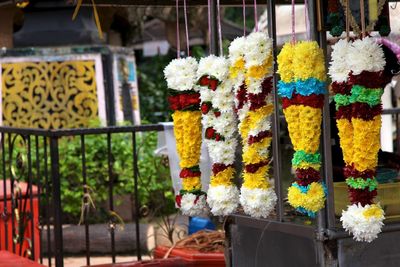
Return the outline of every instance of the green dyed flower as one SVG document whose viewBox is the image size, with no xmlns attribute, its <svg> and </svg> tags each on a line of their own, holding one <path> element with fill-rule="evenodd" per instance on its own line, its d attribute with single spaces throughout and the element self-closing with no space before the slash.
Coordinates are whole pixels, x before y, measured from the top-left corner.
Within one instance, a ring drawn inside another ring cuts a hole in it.
<svg viewBox="0 0 400 267">
<path fill-rule="evenodd" d="M 351 91 L 351 95 L 349 99 L 350 103 L 360 102 L 365 103 L 366 103 L 370 106 L 374 106 L 380 104 L 381 100 L 381 97 L 384 91 L 383 89 L 373 89 L 364 87 L 359 85 L 356 85 L 352 87 Z"/>
<path fill-rule="evenodd" d="M 350 187 L 356 189 L 363 189 L 368 188 L 370 192 L 376 189 L 378 185 L 378 182 L 373 178 L 366 178 L 368 179 L 350 177 L 346 179 L 346 184 Z"/>
<path fill-rule="evenodd" d="M 320 162 L 320 153 L 309 154 L 302 150 L 300 150 L 295 152 L 293 157 L 292 162 L 293 166 L 297 166 L 304 162 L 312 164 L 319 164 Z"/>
<path fill-rule="evenodd" d="M 350 104 L 351 104 L 349 98 L 349 96 L 341 94 L 337 94 L 334 96 L 334 100 L 336 104 L 336 109 L 337 109 L 341 106 L 346 106 Z"/>
</svg>

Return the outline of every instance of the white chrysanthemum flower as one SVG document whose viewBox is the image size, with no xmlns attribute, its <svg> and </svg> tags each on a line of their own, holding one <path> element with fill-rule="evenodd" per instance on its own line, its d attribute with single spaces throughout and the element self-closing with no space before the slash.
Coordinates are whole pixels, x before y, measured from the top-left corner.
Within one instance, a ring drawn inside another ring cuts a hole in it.
<svg viewBox="0 0 400 267">
<path fill-rule="evenodd" d="M 379 44 L 373 39 L 369 37 L 365 37 L 364 39 L 359 39 L 353 42 L 351 46 L 348 48 L 347 63 L 355 76 L 364 71 L 376 72 L 381 71 L 384 69 L 386 63 L 383 50 Z"/>
<path fill-rule="evenodd" d="M 276 204 L 277 198 L 275 192 L 272 188 L 264 189 L 260 189 L 258 188 L 254 189 L 250 189 L 243 187 L 241 189 L 240 202 L 244 209 L 244 212 L 249 215 L 256 218 L 267 218 L 274 209 Z"/>
<path fill-rule="evenodd" d="M 217 186 L 210 186 L 207 195 L 207 202 L 210 207 L 212 213 L 216 216 L 225 216 L 235 212 L 238 206 L 239 202 L 239 191 L 235 185 L 226 186 L 224 185 L 219 185 Z"/>
<path fill-rule="evenodd" d="M 261 86 L 263 79 L 257 79 L 249 77 L 248 76 L 249 84 L 247 84 L 247 92 L 253 94 L 258 94 L 262 92 L 262 86 Z"/>
<path fill-rule="evenodd" d="M 234 39 L 230 44 L 229 49 L 229 57 L 231 61 L 232 64 L 241 58 L 244 58 L 244 52 L 246 48 L 246 37 L 242 36 L 244 37 L 239 37 Z"/>
<path fill-rule="evenodd" d="M 235 151 L 237 144 L 236 140 L 231 139 L 223 141 L 207 140 L 206 141 L 209 153 L 212 163 L 221 163 L 226 165 L 230 165 L 234 163 L 235 159 Z"/>
<path fill-rule="evenodd" d="M 272 39 L 268 38 L 267 34 L 260 32 L 253 32 L 246 38 L 245 55 L 245 65 L 247 69 L 251 66 L 258 66 L 263 64 L 266 59 L 267 59 L 271 52 L 272 46 Z"/>
<path fill-rule="evenodd" d="M 214 96 L 214 91 L 210 90 L 207 88 L 205 89 L 200 89 L 200 96 L 201 102 L 211 102 Z"/>
<path fill-rule="evenodd" d="M 209 56 L 201 59 L 198 66 L 197 75 L 197 79 L 199 79 L 205 75 L 208 75 L 214 77 L 220 81 L 224 81 L 227 79 L 229 72 L 229 61 L 224 57 L 218 57 L 214 55 Z"/>
<path fill-rule="evenodd" d="M 332 46 L 331 60 L 329 70 L 328 72 L 333 82 L 346 82 L 349 74 L 350 72 L 350 68 L 347 62 L 348 50 L 352 43 L 344 39 L 340 39 L 336 44 Z"/>
<path fill-rule="evenodd" d="M 342 215 L 340 219 L 342 222 L 344 229 L 352 234 L 353 234 L 355 240 L 358 241 L 370 242 L 377 238 L 382 229 L 384 217 L 384 212 L 380 206 L 376 204 L 368 205 L 363 207 L 360 203 L 356 204 L 350 205 L 346 211 L 342 211 Z"/>
<path fill-rule="evenodd" d="M 255 128 L 253 128 L 249 131 L 249 135 L 252 136 L 256 136 L 261 132 L 266 131 L 270 131 L 271 129 L 271 124 L 270 117 L 269 117 L 262 120 L 257 124 Z"/>
<path fill-rule="evenodd" d="M 248 115 L 249 109 L 250 108 L 248 103 L 245 103 L 242 108 L 238 112 L 238 118 L 241 123 L 246 117 Z M 239 124 L 239 129 L 241 128 Z"/>
<path fill-rule="evenodd" d="M 164 71 L 164 75 L 168 85 L 168 88 L 181 91 L 188 90 L 192 90 L 192 89 L 196 90 L 196 85 L 197 79 L 196 75 L 198 64 L 195 58 L 188 57 L 186 58 L 174 59 L 165 67 Z"/>
<path fill-rule="evenodd" d="M 209 210 L 206 201 L 206 197 L 203 195 L 198 196 L 194 194 L 190 193 L 187 193 L 182 195 L 181 204 L 181 210 L 183 215 L 192 216 L 196 216 L 208 214 Z"/>
</svg>

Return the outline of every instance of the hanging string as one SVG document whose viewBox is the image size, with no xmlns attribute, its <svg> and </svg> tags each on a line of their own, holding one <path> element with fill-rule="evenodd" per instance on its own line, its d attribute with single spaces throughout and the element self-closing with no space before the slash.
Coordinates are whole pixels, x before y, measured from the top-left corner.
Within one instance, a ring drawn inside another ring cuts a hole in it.
<svg viewBox="0 0 400 267">
<path fill-rule="evenodd" d="M 209 54 L 211 54 L 211 0 L 208 0 L 208 35 L 209 41 L 208 39 L 209 43 Z"/>
<path fill-rule="evenodd" d="M 365 26 L 365 11 L 364 0 L 360 0 L 360 5 L 361 21 L 362 37 L 363 39 L 366 35 Z"/>
<path fill-rule="evenodd" d="M 176 0 L 176 22 L 177 20 L 176 29 L 176 35 L 177 51 L 177 58 L 180 58 L 180 38 L 179 21 L 179 6 L 178 1 L 180 0 Z"/>
<path fill-rule="evenodd" d="M 218 16 L 217 14 L 218 23 L 218 27 L 219 43 L 219 48 L 220 56 L 223 56 L 223 51 L 222 38 L 221 21 L 221 15 L 220 4 L 220 0 L 217 0 L 217 8 Z"/>
<path fill-rule="evenodd" d="M 349 1 L 351 0 L 345 0 L 346 2 L 346 16 L 345 14 L 346 20 L 345 19 L 346 27 L 346 38 L 349 43 L 350 39 L 350 21 L 349 23 L 350 12 Z"/>
<path fill-rule="evenodd" d="M 184 4 L 184 12 L 185 28 L 186 40 L 187 56 L 191 55 L 190 54 L 190 52 L 189 37 L 188 26 L 187 11 L 186 0 L 183 0 Z"/>
<path fill-rule="evenodd" d="M 307 40 L 310 40 L 311 38 L 310 28 L 309 13 L 308 6 L 309 8 L 308 4 L 308 0 L 306 0 L 304 1 L 305 9 L 305 20 L 306 30 L 306 34 Z"/>
<path fill-rule="evenodd" d="M 246 36 L 246 5 L 245 0 L 242 1 L 243 17 L 243 33 L 244 31 L 243 35 Z"/>
<path fill-rule="evenodd" d="M 295 24 L 295 0 L 292 0 L 292 4 L 291 2 L 292 8 L 291 18 L 292 22 L 292 43 L 294 44 L 296 41 Z"/>
<path fill-rule="evenodd" d="M 258 15 L 257 8 L 257 4 L 256 0 L 254 0 L 254 11 L 255 27 L 255 31 L 258 32 Z"/>
</svg>

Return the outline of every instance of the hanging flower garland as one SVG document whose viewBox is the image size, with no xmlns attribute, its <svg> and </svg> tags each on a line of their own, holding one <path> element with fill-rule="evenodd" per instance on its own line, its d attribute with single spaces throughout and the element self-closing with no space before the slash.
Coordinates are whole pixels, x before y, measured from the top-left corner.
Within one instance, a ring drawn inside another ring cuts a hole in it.
<svg viewBox="0 0 400 267">
<path fill-rule="evenodd" d="M 206 142 L 212 162 L 212 176 L 210 180 L 210 186 L 207 195 L 207 201 L 213 214 L 217 216 L 221 215 L 224 216 L 233 213 L 237 208 L 239 201 L 239 192 L 233 181 L 235 174 L 234 162 L 235 158 L 235 152 L 237 145 L 236 134 L 236 119 L 233 108 L 234 106 L 234 99 L 232 91 L 233 86 L 232 81 L 228 79 L 229 65 L 227 58 L 211 55 L 200 60 L 197 75 L 201 98 L 201 109 L 203 116 L 202 123 L 205 130 L 205 136 Z"/>
<path fill-rule="evenodd" d="M 177 150 L 180 160 L 179 164 L 181 168 L 180 177 L 182 180 L 182 189 L 176 197 L 176 202 L 184 215 L 193 216 L 199 215 L 207 212 L 206 197 L 205 193 L 201 189 L 201 174 L 199 166 L 201 149 L 202 131 L 201 122 L 200 101 L 200 95 L 196 87 L 196 73 L 198 65 L 197 60 L 192 57 L 173 59 L 164 70 L 164 74 L 169 88 L 169 95 L 168 99 L 171 108 L 174 112 L 172 116 L 174 125 L 174 133 L 176 140 Z"/>
<path fill-rule="evenodd" d="M 264 33 L 258 32 L 254 32 L 246 38 L 242 37 L 234 40 L 230 47 L 230 58 L 231 62 L 230 77 L 234 81 L 235 95 L 235 106 L 240 121 L 239 126 L 239 131 L 242 137 L 244 170 L 243 175 L 244 182 L 241 188 L 240 202 L 244 209 L 245 213 L 257 218 L 262 217 L 266 218 L 274 208 L 276 203 L 277 198 L 273 188 L 269 182 L 269 148 L 272 138 L 270 119 L 273 109 L 271 94 L 272 88 L 272 66 L 273 62 L 272 51 L 272 40 L 267 37 Z"/>
<path fill-rule="evenodd" d="M 325 206 L 326 189 L 321 181 L 320 172 L 321 161 L 319 152 L 318 152 L 320 140 L 322 116 L 322 110 L 326 85 L 325 82 L 326 78 L 323 52 L 315 41 L 303 41 L 296 43 L 286 43 L 278 56 L 278 72 L 281 77 L 278 86 L 278 93 L 282 98 L 283 111 L 288 124 L 289 133 L 295 152 L 292 162 L 293 167 L 295 170 L 296 180 L 288 190 L 288 202 L 298 211 L 311 217 L 315 217 L 316 213 Z"/>
<path fill-rule="evenodd" d="M 333 46 L 332 59 L 329 73 L 332 79 L 332 89 L 335 94 L 334 98 L 336 103 L 336 120 L 345 163 L 344 174 L 348 187 L 351 204 L 346 211 L 342 212 L 341 220 L 345 229 L 354 235 L 354 240 L 370 242 L 375 239 L 380 232 L 383 225 L 384 212 L 379 204 L 374 204 L 373 200 L 377 194 L 376 168 L 378 161 L 378 152 L 380 148 L 380 133 L 382 108 L 381 99 L 383 88 L 388 81 L 383 71 L 386 64 L 382 48 L 371 38 L 367 37 L 353 42 L 342 40 Z"/>
</svg>

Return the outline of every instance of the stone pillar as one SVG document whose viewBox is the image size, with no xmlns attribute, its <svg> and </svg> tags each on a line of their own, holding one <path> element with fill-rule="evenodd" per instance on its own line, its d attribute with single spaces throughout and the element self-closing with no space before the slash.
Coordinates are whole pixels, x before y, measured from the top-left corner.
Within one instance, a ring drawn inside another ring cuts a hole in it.
<svg viewBox="0 0 400 267">
<path fill-rule="evenodd" d="M 12 7 L 7 7 L 3 8 L 0 8 L 0 48 L 4 47 L 8 48 L 12 48 L 13 46 L 13 22 L 15 9 Z"/>
</svg>

